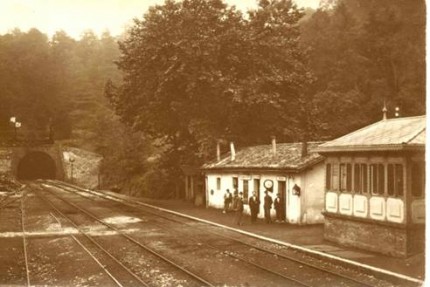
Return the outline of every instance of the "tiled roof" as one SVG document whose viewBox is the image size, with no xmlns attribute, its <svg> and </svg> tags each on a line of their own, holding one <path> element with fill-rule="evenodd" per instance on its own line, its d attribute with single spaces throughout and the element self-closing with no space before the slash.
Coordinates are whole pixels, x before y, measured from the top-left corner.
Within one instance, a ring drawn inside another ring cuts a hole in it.
<svg viewBox="0 0 430 287">
<path fill-rule="evenodd" d="M 425 147 L 426 116 L 422 116 L 402 118 L 398 118 L 383 120 L 370 125 L 351 133 L 331 141 L 325 143 L 319 146 L 317 152 L 356 151 L 389 150 L 414 149 L 421 149 Z"/>
<path fill-rule="evenodd" d="M 308 142 L 307 155 L 303 157 L 301 156 L 302 148 L 302 143 L 280 143 L 276 145 L 276 156 L 273 155 L 272 149 L 272 145 L 263 145 L 247 147 L 236 152 L 235 160 L 231 161 L 230 153 L 222 158 L 219 162 L 215 161 L 207 163 L 202 166 L 202 169 L 277 169 L 299 171 L 323 160 L 325 158 L 314 151 L 315 149 L 321 142 Z"/>
</svg>

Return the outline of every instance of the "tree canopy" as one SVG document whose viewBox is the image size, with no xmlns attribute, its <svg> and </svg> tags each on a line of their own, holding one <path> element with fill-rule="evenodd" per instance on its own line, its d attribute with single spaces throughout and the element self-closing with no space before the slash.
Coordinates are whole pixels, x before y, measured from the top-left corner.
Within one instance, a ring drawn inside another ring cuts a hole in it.
<svg viewBox="0 0 430 287">
<path fill-rule="evenodd" d="M 377 1 L 341 0 L 331 9 L 320 9 L 301 25 L 301 47 L 309 51 L 309 60 L 310 70 L 314 73 L 316 80 L 310 87 L 309 92 L 312 99 L 312 108 L 309 109 L 312 116 L 315 137 L 331 139 L 378 120 L 382 118 L 381 110 L 385 102 L 388 108 L 390 118 L 394 116 L 395 107 L 399 107 L 401 116 L 423 115 L 425 112 L 425 1 L 409 1 L 405 0 L 387 1 Z"/>
<path fill-rule="evenodd" d="M 212 158 L 217 139 L 233 140 L 239 144 L 261 143 L 267 141 L 273 135 L 293 140 L 297 135 L 299 112 L 294 104 L 302 94 L 303 87 L 313 79 L 305 66 L 305 57 L 299 48 L 299 32 L 298 21 L 303 13 L 290 1 L 260 1 L 258 8 L 247 16 L 219 0 L 195 0 L 173 1 L 167 0 L 164 5 L 155 6 L 140 20 L 136 19 L 133 26 L 120 44 L 121 54 L 118 65 L 125 78 L 120 86 L 108 85 L 107 92 L 117 112 L 125 122 L 169 147 L 169 165 L 176 168 L 185 163 L 201 163 L 202 159 Z"/>
</svg>

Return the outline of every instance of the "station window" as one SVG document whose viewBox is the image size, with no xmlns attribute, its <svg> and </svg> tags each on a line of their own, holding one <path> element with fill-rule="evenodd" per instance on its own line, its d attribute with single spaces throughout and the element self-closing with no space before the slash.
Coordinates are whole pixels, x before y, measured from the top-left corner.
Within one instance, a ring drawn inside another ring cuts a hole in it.
<svg viewBox="0 0 430 287">
<path fill-rule="evenodd" d="M 351 184 L 352 176 L 352 171 L 351 164 L 340 164 L 340 188 L 341 191 L 352 191 L 352 182 Z"/>
<path fill-rule="evenodd" d="M 333 164 L 332 167 L 332 176 L 331 185 L 332 190 L 336 190 L 335 191 L 339 190 L 339 165 L 337 164 Z"/>
<path fill-rule="evenodd" d="M 340 164 L 339 167 L 339 171 L 340 175 L 339 179 L 340 181 L 339 185 L 340 187 L 340 191 L 346 191 L 346 184 L 347 178 L 346 173 L 346 164 Z"/>
<path fill-rule="evenodd" d="M 365 164 L 354 164 L 354 192 L 359 193 L 367 193 L 367 175 L 368 177 L 367 170 L 367 165 Z"/>
<path fill-rule="evenodd" d="M 367 193 L 368 191 L 368 166 L 365 164 L 361 164 L 361 170 L 362 186 L 361 184 L 362 189 L 362 193 Z"/>
<path fill-rule="evenodd" d="M 403 188 L 404 190 L 403 183 L 403 166 L 400 164 L 388 164 L 387 167 L 387 192 L 389 196 L 403 196 Z"/>
<path fill-rule="evenodd" d="M 249 181 L 247 180 L 243 180 L 243 197 L 245 201 L 246 202 L 247 202 L 249 195 Z"/>
<path fill-rule="evenodd" d="M 419 163 L 413 163 L 412 166 L 411 174 L 412 194 L 414 197 L 422 197 L 424 193 L 425 183 L 425 165 L 424 161 Z"/>
<path fill-rule="evenodd" d="M 395 179 L 396 191 L 398 196 L 403 196 L 404 192 L 404 183 L 403 170 L 403 166 L 400 164 L 396 164 L 395 167 L 395 175 L 396 175 Z"/>
<path fill-rule="evenodd" d="M 385 171 L 384 166 L 383 164 L 371 164 L 369 168 L 369 185 L 370 191 L 372 194 L 376 194 L 383 195 L 384 193 L 385 180 L 385 176 L 384 171 Z"/>
<path fill-rule="evenodd" d="M 352 191 L 352 165 L 350 164 L 346 164 L 346 187 L 347 191 Z"/>
<path fill-rule="evenodd" d="M 237 191 L 238 189 L 238 177 L 233 177 L 232 180 L 233 185 L 233 189 Z"/>
<path fill-rule="evenodd" d="M 327 164 L 326 167 L 326 190 L 331 190 L 331 164 Z"/>
<path fill-rule="evenodd" d="M 221 179 L 222 178 L 218 177 L 216 179 L 216 186 L 217 190 L 221 190 Z"/>
<path fill-rule="evenodd" d="M 361 193 L 362 191 L 361 186 L 361 173 L 360 164 L 354 164 L 354 192 L 357 193 Z"/>
</svg>

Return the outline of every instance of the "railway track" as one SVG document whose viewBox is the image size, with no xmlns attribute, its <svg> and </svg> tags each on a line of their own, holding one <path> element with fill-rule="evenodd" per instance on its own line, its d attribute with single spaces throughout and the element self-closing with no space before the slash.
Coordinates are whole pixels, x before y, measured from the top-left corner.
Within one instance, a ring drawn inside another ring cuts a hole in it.
<svg viewBox="0 0 430 287">
<path fill-rule="evenodd" d="M 215 286 L 205 279 L 189 270 L 181 266 L 158 252 L 151 248 L 143 244 L 134 238 L 130 236 L 114 226 L 103 221 L 103 220 L 87 210 L 86 210 L 64 198 L 59 196 L 53 192 L 45 189 L 46 191 L 59 200 L 73 207 L 86 215 L 101 224 L 114 231 L 119 235 L 125 238 L 129 241 L 162 260 L 170 265 L 176 269 L 181 271 L 190 277 L 197 282 L 198 282 L 199 286 Z M 75 223 L 73 221 L 69 216 L 62 212 L 58 208 L 54 208 L 65 217 L 79 230 L 79 226 Z M 144 282 L 139 278 L 140 283 L 144 286 L 151 286 L 146 282 Z M 110 252 L 104 249 L 104 252 L 110 255 L 110 257 L 114 257 Z M 54 206 L 51 200 L 45 197 L 45 199 L 54 207 Z M 99 246 L 99 248 L 104 248 L 100 245 L 93 240 L 91 241 Z M 123 264 L 122 267 L 126 267 Z M 121 263 L 118 261 L 119 265 Z"/>
<path fill-rule="evenodd" d="M 132 276 L 137 282 L 143 286 L 151 286 L 145 282 L 135 273 L 128 268 L 122 263 L 111 253 L 90 236 L 83 231 L 78 225 L 74 223 L 70 216 L 69 216 L 60 210 L 48 199 L 37 191 L 35 191 L 36 196 L 42 199 L 43 202 L 51 208 L 58 214 L 62 217 L 66 219 L 79 233 L 81 235 L 94 245 L 106 255 L 111 259 L 119 266 L 128 274 Z M 102 263 L 93 252 L 90 251 L 81 240 L 79 240 L 75 235 L 71 234 L 69 236 L 82 248 L 111 279 L 115 285 L 122 287 L 127 285 L 121 283 L 122 280 L 109 271 L 107 267 L 105 266 L 106 262 Z M 55 219 L 59 222 L 58 218 Z"/>
<path fill-rule="evenodd" d="M 27 286 L 31 286 L 30 279 L 30 274 L 28 261 L 27 246 L 27 242 L 25 224 L 25 212 L 24 203 L 26 194 L 23 190 L 20 197 L 20 202 L 21 222 L 22 233 L 23 245 L 24 260 L 26 275 L 26 284 Z"/>
<path fill-rule="evenodd" d="M 277 252 L 248 243 L 238 239 L 209 230 L 207 228 L 203 229 L 199 228 L 200 232 L 207 235 L 209 233 L 213 236 L 229 241 L 221 246 L 220 246 L 215 243 L 203 243 L 210 248 L 218 250 L 236 259 L 266 271 L 273 274 L 284 278 L 302 286 L 322 286 L 320 285 L 311 285 L 281 273 L 268 268 L 260 264 L 243 258 L 243 256 L 237 255 L 237 252 L 225 249 L 230 247 L 235 244 L 241 248 L 245 247 L 277 258 L 277 262 L 284 261 L 293 262 L 296 264 L 300 264 L 300 268 L 305 269 L 309 269 L 307 272 L 311 269 L 315 272 L 321 272 L 315 276 L 324 277 L 331 277 L 332 282 L 336 282 L 336 284 L 342 284 L 342 286 L 374 286 L 374 282 L 370 283 L 330 270 L 309 263 Z M 189 223 L 155 212 L 139 209 L 142 213 L 150 214 L 159 218 L 184 225 L 191 225 Z M 61 184 L 57 184 L 49 183 L 61 188 L 70 191 L 83 191 L 81 189 Z M 175 232 L 183 234 L 189 238 L 196 242 L 201 242 L 201 239 L 190 234 L 186 234 L 182 231 L 176 228 Z M 121 198 L 117 198 L 122 203 L 130 206 L 141 207 L 134 202 L 127 201 Z M 91 193 L 103 198 L 111 200 L 111 196 L 107 196 L 99 192 L 95 192 L 91 191 Z M 166 229 L 166 227 L 158 223 L 157 227 Z M 196 226 L 194 223 L 192 226 L 195 230 Z M 83 197 L 84 195 L 77 193 Z M 216 242 L 216 239 L 211 242 Z"/>
<path fill-rule="evenodd" d="M 262 271 L 265 273 L 269 273 L 270 276 L 280 277 L 276 280 L 282 279 L 282 286 L 288 284 L 285 286 L 301 286 L 312 287 L 312 285 L 307 284 L 298 280 L 291 276 L 288 276 L 279 272 L 274 271 L 267 268 L 257 263 L 254 263 L 241 257 L 225 251 L 220 249 L 216 247 L 205 244 L 205 245 L 218 252 L 233 258 L 234 260 L 234 264 L 237 264 L 237 261 L 240 261 L 250 265 L 257 270 L 254 271 L 261 273 Z M 72 205 L 85 211 L 82 212 L 89 213 L 84 209 L 83 209 L 78 206 L 59 196 L 54 193 L 51 193 L 67 203 Z M 196 240 L 187 235 L 187 241 L 193 240 L 195 243 L 199 243 L 201 249 L 201 244 Z M 208 285 L 211 284 L 211 286 L 220 284 L 214 283 L 212 284 L 207 281 L 206 281 Z M 101 220 L 101 219 L 92 215 L 93 218 L 97 220 L 97 219 Z M 171 235 L 170 233 L 170 237 L 178 237 L 175 235 Z"/>
</svg>

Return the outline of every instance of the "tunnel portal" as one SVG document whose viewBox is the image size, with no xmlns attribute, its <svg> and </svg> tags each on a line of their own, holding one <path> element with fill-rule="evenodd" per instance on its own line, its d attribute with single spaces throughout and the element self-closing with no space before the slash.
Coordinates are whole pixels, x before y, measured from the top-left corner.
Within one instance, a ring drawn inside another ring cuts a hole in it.
<svg viewBox="0 0 430 287">
<path fill-rule="evenodd" d="M 47 153 L 35 151 L 37 152 L 28 152 L 19 162 L 17 170 L 17 178 L 23 180 L 48 179 L 56 179 L 56 168 L 55 161 Z"/>
</svg>

